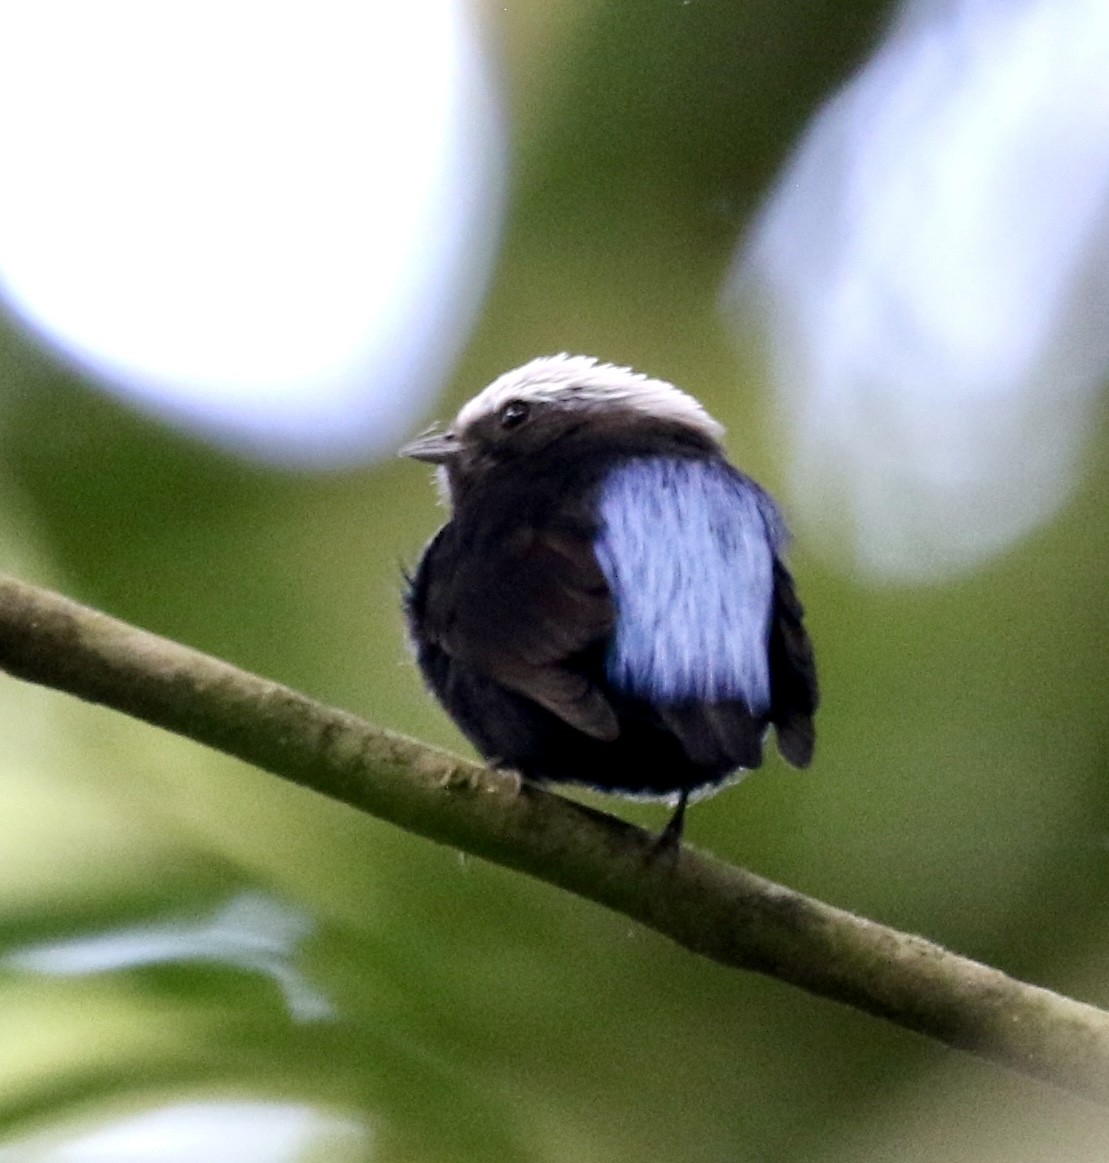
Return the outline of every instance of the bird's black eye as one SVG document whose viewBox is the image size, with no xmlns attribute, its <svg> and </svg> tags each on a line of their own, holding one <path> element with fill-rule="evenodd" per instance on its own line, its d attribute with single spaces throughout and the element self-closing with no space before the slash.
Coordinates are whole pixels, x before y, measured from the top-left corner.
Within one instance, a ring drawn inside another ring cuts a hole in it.
<svg viewBox="0 0 1109 1163">
<path fill-rule="evenodd" d="M 526 421 L 530 413 L 530 406 L 523 401 L 515 400 L 507 403 L 501 408 L 498 414 L 499 423 L 502 429 L 509 430 L 516 428 Z"/>
</svg>

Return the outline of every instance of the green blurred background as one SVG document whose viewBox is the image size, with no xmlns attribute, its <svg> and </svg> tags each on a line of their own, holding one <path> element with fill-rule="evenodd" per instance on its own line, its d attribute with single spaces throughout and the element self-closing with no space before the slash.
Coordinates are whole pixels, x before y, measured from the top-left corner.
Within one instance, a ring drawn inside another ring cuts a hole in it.
<svg viewBox="0 0 1109 1163">
<path fill-rule="evenodd" d="M 1109 1124 L 1083 1105 L 781 984 L 725 971 L 586 903 L 398 831 L 106 710 L 4 679 L 0 869 L 0 1159 L 50 1159 L 49 1144 L 165 1105 L 227 1101 L 315 1111 L 322 1136 L 303 1158 L 400 1161 L 1058 1160 L 1104 1158 Z M 816 641 L 825 695 L 814 768 L 795 774 L 778 761 L 691 813 L 689 841 L 836 904 L 927 936 L 1036 982 L 1109 1006 L 1109 819 L 1103 681 L 1108 632 L 1109 463 L 1098 440 L 1077 494 L 1053 523 L 962 580 L 924 589 L 864 586 L 795 545 L 792 559 Z M 438 416 L 444 417 L 499 372 L 541 352 L 585 351 L 669 378 L 696 393 L 727 426 L 734 459 L 776 492 L 785 472 L 756 359 L 737 352 L 718 311 L 719 293 L 737 237 L 810 115 L 872 50 L 889 14 L 886 4 L 578 0 L 548 7 L 536 1 L 488 9 L 514 129 L 510 214 L 493 288 Z M 469 750 L 421 685 L 404 640 L 399 576 L 443 518 L 425 468 L 400 462 L 330 473 L 288 473 L 241 462 L 141 418 L 65 373 L 9 324 L 0 329 L 0 542 L 2 567 L 432 743 Z M 209 924 L 229 902 L 262 896 L 300 918 L 306 931 L 274 953 L 287 978 L 232 958 L 148 954 L 68 977 L 28 971 L 17 955 L 43 944 Z M 327 1004 L 313 1018 L 296 1014 L 287 975 Z M 654 829 L 665 809 L 593 799 Z M 127 1159 L 188 1158 L 150 1141 Z"/>
</svg>

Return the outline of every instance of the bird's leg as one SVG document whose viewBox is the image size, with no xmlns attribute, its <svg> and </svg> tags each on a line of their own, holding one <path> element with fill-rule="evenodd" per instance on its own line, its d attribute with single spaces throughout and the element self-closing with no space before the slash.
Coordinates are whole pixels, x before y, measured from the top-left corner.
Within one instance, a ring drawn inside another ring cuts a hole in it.
<svg viewBox="0 0 1109 1163">
<path fill-rule="evenodd" d="M 656 851 L 672 850 L 676 851 L 681 846 L 686 808 L 689 795 L 689 789 L 682 789 L 679 794 L 678 803 L 674 813 L 656 841 L 654 846 Z"/>
</svg>

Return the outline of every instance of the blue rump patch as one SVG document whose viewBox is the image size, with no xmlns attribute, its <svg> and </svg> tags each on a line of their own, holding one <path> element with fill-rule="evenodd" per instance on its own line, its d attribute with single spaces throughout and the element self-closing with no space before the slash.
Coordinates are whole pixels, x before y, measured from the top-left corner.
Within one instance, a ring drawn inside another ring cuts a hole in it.
<svg viewBox="0 0 1109 1163">
<path fill-rule="evenodd" d="M 608 678 L 620 690 L 661 703 L 743 700 L 753 714 L 765 713 L 770 703 L 768 645 L 773 599 L 773 558 L 785 535 L 781 519 L 770 497 L 731 466 L 719 461 L 653 457 L 630 460 L 614 469 L 603 481 L 599 495 L 600 531 L 594 548 L 610 588 L 616 611 L 616 626 L 607 659 Z"/>
</svg>

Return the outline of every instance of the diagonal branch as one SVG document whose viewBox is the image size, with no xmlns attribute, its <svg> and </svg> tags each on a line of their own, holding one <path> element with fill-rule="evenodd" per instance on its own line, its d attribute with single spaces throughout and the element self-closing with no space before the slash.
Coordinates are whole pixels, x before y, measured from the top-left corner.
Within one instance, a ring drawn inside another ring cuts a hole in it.
<svg viewBox="0 0 1109 1163">
<path fill-rule="evenodd" d="M 652 837 L 624 822 L 364 722 L 273 682 L 40 589 L 0 576 L 0 667 L 11 675 L 71 693 L 176 732 L 421 835 L 521 871 L 623 913 L 686 947 L 726 965 L 761 972 L 881 1017 L 955 1047 L 1109 1105 L 1109 1013 L 1017 980 L 926 941 L 870 922 L 692 850 L 656 854 Z"/>
</svg>

